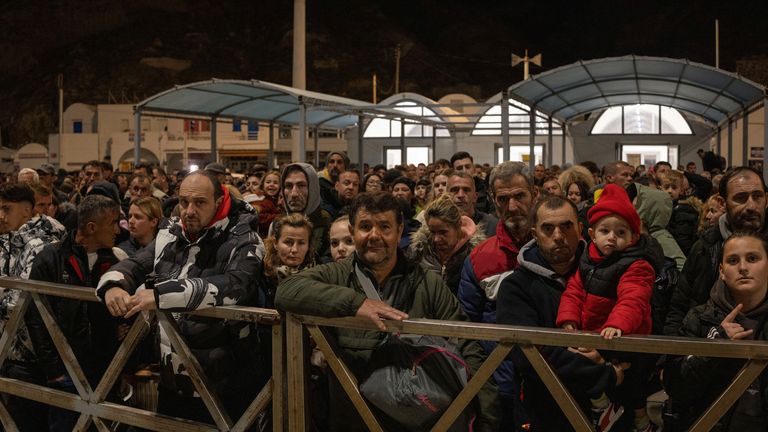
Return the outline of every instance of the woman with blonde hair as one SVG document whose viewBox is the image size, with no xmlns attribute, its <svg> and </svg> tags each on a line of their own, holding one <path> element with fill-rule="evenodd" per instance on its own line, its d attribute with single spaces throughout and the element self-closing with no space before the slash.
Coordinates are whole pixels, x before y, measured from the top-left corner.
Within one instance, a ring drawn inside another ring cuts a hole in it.
<svg viewBox="0 0 768 432">
<path fill-rule="evenodd" d="M 314 265 L 314 255 L 311 251 L 311 234 L 314 227 L 305 215 L 297 213 L 291 213 L 274 220 L 269 236 L 265 240 L 265 254 L 263 262 L 263 276 L 266 280 L 261 285 L 265 289 L 266 303 L 269 308 L 274 308 L 274 297 L 278 284 L 287 277 L 303 269 Z"/>
<path fill-rule="evenodd" d="M 156 238 L 160 223 L 163 218 L 162 208 L 159 200 L 153 196 L 139 198 L 131 202 L 128 214 L 128 230 L 130 233 L 130 238 L 118 245 L 130 258 L 139 250 L 151 243 Z"/>
<path fill-rule="evenodd" d="M 420 229 L 412 234 L 408 254 L 409 258 L 424 265 L 429 269 L 440 275 L 453 293 L 457 293 L 461 271 L 465 259 L 476 245 L 486 239 L 482 230 L 478 230 L 471 218 L 464 216 L 459 208 L 453 201 L 451 194 L 446 193 L 430 203 L 423 212 L 424 222 Z"/>
</svg>

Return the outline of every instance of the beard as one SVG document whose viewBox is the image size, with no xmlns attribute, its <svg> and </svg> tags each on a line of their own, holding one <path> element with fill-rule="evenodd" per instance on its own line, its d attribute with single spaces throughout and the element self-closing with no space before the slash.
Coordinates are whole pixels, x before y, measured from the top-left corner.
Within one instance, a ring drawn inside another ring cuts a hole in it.
<svg viewBox="0 0 768 432">
<path fill-rule="evenodd" d="M 763 222 L 763 215 L 753 210 L 747 210 L 737 215 L 728 215 L 729 222 L 731 223 L 731 228 L 735 231 L 758 231 L 762 228 Z"/>
<path fill-rule="evenodd" d="M 540 247 L 540 252 L 545 260 L 550 264 L 557 265 L 561 264 L 565 264 L 571 261 L 575 256 L 575 251 L 572 250 L 565 245 L 554 245 L 553 247 L 546 249 Z"/>
<path fill-rule="evenodd" d="M 504 224 L 507 230 L 515 240 L 521 240 L 527 237 L 530 232 L 530 222 L 527 216 L 522 214 L 510 214 L 505 217 Z"/>
</svg>

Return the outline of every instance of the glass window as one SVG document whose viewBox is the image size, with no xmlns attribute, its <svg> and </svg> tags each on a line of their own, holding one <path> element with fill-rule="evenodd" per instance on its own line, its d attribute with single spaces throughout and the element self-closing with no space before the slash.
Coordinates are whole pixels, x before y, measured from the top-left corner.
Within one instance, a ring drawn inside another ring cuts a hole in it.
<svg viewBox="0 0 768 432">
<path fill-rule="evenodd" d="M 423 147 L 406 147 L 406 164 L 411 164 L 418 165 L 419 163 L 423 163 L 427 165 L 430 163 L 430 148 L 425 146 Z M 388 169 L 393 168 L 397 165 L 401 165 L 401 149 L 399 148 L 390 147 L 385 149 L 385 155 L 386 165 Z"/>
<path fill-rule="evenodd" d="M 399 120 L 391 120 L 384 118 L 376 118 L 369 123 L 364 133 L 364 138 L 381 138 L 400 137 L 402 124 Z M 393 106 L 394 109 L 405 112 L 413 116 L 418 116 L 427 118 L 436 121 L 442 120 L 435 112 L 428 108 L 419 105 L 413 101 L 401 101 Z M 405 121 L 404 130 L 405 137 L 431 137 L 433 134 L 434 127 L 423 125 L 412 119 Z M 436 135 L 438 137 L 451 137 L 448 129 L 438 128 Z"/>
<path fill-rule="evenodd" d="M 76 134 L 82 134 L 83 132 L 83 124 L 82 120 L 74 120 L 73 123 L 73 133 Z"/>
<path fill-rule="evenodd" d="M 529 109 L 526 105 L 509 98 L 509 135 L 529 135 L 530 121 Z M 488 109 L 475 125 L 472 135 L 492 135 L 496 136 L 501 135 L 501 105 L 495 105 Z M 547 116 L 537 110 L 535 119 L 536 125 L 536 135 L 548 135 L 548 120 Z M 562 135 L 562 128 L 559 122 L 553 119 L 552 123 L 553 129 L 553 135 Z"/>
<path fill-rule="evenodd" d="M 530 145 L 514 145 L 510 147 L 510 161 L 519 161 L 528 163 L 530 159 Z M 534 145 L 535 164 L 543 163 L 543 145 Z M 497 163 L 504 161 L 503 156 L 503 146 L 497 146 Z"/>
<path fill-rule="evenodd" d="M 593 127 L 591 134 L 692 134 L 692 130 L 683 116 L 674 108 L 648 104 L 635 104 L 608 108 L 600 116 Z"/>
</svg>

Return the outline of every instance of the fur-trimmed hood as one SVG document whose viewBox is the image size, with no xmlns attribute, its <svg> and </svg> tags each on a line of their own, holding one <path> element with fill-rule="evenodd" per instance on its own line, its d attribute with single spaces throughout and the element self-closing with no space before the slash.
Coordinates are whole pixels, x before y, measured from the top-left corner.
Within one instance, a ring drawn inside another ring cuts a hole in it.
<svg viewBox="0 0 768 432">
<path fill-rule="evenodd" d="M 420 229 L 411 234 L 411 241 L 409 251 L 409 257 L 415 260 L 420 260 L 426 253 L 437 256 L 429 241 L 430 237 L 429 227 L 424 222 Z M 482 229 L 479 229 L 477 225 L 467 216 L 462 216 L 461 225 L 462 236 L 454 249 L 453 254 L 460 250 L 467 243 L 471 250 L 487 238 Z"/>
</svg>

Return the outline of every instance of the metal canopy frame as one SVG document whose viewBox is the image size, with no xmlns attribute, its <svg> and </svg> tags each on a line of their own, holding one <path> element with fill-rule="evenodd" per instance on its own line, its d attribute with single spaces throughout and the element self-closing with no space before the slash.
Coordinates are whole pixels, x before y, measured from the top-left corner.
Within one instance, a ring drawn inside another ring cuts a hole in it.
<svg viewBox="0 0 768 432">
<path fill-rule="evenodd" d="M 577 117 L 614 106 L 638 104 L 653 104 L 671 107 L 697 116 L 717 130 L 718 138 L 721 128 L 726 127 L 730 130 L 733 121 L 738 118 L 747 119 L 748 113 L 760 105 L 765 106 L 767 88 L 739 75 L 706 65 L 682 59 L 630 55 L 587 61 L 580 61 L 545 72 L 510 86 L 507 90 L 510 97 L 522 101 L 533 110 L 537 110 L 561 121 L 564 126 Z M 768 179 L 768 152 L 764 152 L 763 176 Z M 728 139 L 728 162 L 732 164 L 732 141 Z M 768 148 L 768 124 L 765 128 L 764 148 Z M 748 137 L 746 127 L 743 136 L 745 147 Z"/>
<path fill-rule="evenodd" d="M 511 96 L 565 123 L 579 116 L 613 106 L 648 103 L 668 106 L 697 115 L 713 125 L 719 125 L 729 117 L 741 112 L 762 101 L 765 94 L 765 87 L 739 75 L 687 60 L 629 55 L 628 56 L 576 62 L 532 77 L 509 87 L 508 91 Z"/>
<path fill-rule="evenodd" d="M 144 100 L 135 106 L 136 137 L 134 141 L 134 160 L 138 162 L 141 145 L 141 116 L 189 116 L 205 118 L 212 120 L 211 150 L 212 158 L 216 160 L 217 146 L 214 126 L 219 119 L 247 120 L 269 123 L 270 129 L 275 125 L 298 126 L 301 131 L 300 136 L 299 153 L 301 162 L 305 159 L 305 138 L 307 129 L 324 130 L 343 130 L 355 126 L 363 117 L 381 117 L 445 128 L 451 128 L 450 123 L 419 116 L 358 100 L 324 94 L 257 80 L 241 80 L 213 79 L 174 87 Z M 271 159 L 273 144 L 271 136 L 269 153 Z"/>
</svg>

